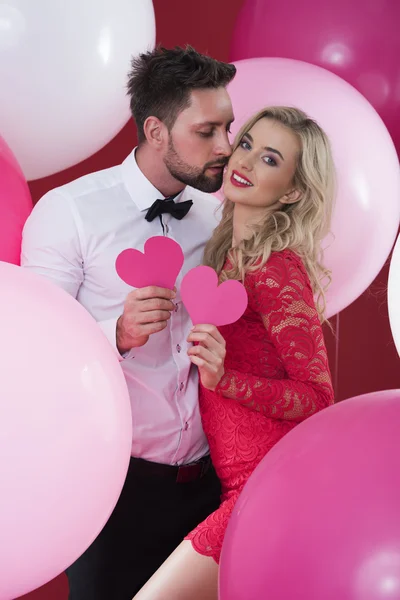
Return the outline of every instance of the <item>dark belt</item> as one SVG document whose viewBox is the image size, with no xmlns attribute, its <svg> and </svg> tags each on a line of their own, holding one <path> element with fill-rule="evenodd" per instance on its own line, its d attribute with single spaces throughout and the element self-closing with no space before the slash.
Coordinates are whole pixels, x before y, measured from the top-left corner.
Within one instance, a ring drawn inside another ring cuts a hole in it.
<svg viewBox="0 0 400 600">
<path fill-rule="evenodd" d="M 199 460 L 189 464 L 178 466 L 156 463 L 133 457 L 131 458 L 129 470 L 139 475 L 146 477 L 158 477 L 168 479 L 177 483 L 186 483 L 195 481 L 202 478 L 207 472 L 211 465 L 211 460 L 209 454 Z"/>
</svg>

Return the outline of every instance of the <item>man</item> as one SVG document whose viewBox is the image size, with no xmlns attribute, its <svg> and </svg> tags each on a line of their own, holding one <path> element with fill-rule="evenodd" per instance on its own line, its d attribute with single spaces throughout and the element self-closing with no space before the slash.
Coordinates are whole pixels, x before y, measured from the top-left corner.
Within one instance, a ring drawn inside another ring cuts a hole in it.
<svg viewBox="0 0 400 600">
<path fill-rule="evenodd" d="M 139 145 L 121 165 L 79 179 L 46 194 L 35 207 L 23 230 L 22 265 L 48 278 L 74 296 L 94 317 L 119 353 L 131 398 L 133 422 L 132 458 L 123 491 L 110 520 L 93 544 L 67 572 L 70 586 L 70 600 L 130 600 L 179 543 L 185 535 L 219 505 L 219 485 L 211 464 L 198 410 L 197 369 L 191 365 L 187 352 L 193 337 L 190 320 L 180 299 L 179 288 L 183 275 L 191 268 L 201 263 L 203 247 L 217 223 L 215 213 L 218 201 L 204 192 L 214 192 L 221 187 L 224 167 L 231 152 L 227 134 L 233 118 L 231 103 L 225 88 L 235 75 L 235 67 L 202 55 L 191 48 L 156 49 L 133 60 L 128 86 L 132 114 L 137 124 Z M 177 282 L 177 291 L 155 288 L 132 290 L 118 278 L 114 261 L 119 253 L 129 247 L 141 249 L 148 237 L 166 234 L 183 247 L 185 263 Z M 224 355 L 224 344 L 216 329 L 206 328 L 203 333 L 203 345 L 215 349 L 208 356 L 212 368 L 219 365 Z"/>
</svg>

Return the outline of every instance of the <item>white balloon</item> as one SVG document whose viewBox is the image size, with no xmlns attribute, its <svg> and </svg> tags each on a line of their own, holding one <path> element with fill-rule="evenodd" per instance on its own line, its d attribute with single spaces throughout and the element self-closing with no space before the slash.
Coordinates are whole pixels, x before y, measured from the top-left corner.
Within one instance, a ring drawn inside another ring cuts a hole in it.
<svg viewBox="0 0 400 600">
<path fill-rule="evenodd" d="M 397 239 L 392 256 L 390 266 L 388 284 L 388 299 L 389 317 L 391 329 L 394 340 L 397 350 L 400 356 L 400 235 Z"/>
<path fill-rule="evenodd" d="M 100 149 L 113 138 L 129 119 L 129 100 L 125 92 L 131 56 L 155 47 L 155 20 L 152 0 L 0 0 L 0 132 L 14 153 L 28 180 L 40 178 L 62 170 L 81 161 Z"/>
</svg>

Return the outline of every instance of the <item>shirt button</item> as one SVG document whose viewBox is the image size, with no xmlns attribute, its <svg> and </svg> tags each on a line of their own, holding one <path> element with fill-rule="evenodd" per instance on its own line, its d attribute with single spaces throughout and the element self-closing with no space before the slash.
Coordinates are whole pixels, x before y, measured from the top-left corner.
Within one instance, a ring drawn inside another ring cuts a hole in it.
<svg viewBox="0 0 400 600">
<path fill-rule="evenodd" d="M 176 304 L 175 307 L 175 312 L 179 311 L 178 310 L 178 304 Z"/>
<path fill-rule="evenodd" d="M 185 422 L 184 429 L 186 432 L 188 430 L 189 426 L 188 422 Z"/>
<path fill-rule="evenodd" d="M 184 388 L 184 384 L 182 381 L 179 386 L 179 390 L 182 391 Z"/>
<path fill-rule="evenodd" d="M 178 344 L 176 347 L 178 353 L 182 352 L 181 351 L 181 346 Z"/>
</svg>

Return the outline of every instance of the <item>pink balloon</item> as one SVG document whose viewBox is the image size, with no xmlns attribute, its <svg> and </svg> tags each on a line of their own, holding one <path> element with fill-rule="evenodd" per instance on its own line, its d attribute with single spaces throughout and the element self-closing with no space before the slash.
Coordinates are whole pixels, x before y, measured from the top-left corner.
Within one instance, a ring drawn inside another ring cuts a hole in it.
<svg viewBox="0 0 400 600">
<path fill-rule="evenodd" d="M 235 60 L 257 57 L 283 57 L 301 60 L 326 68 L 348 81 L 366 97 L 381 115 L 400 152 L 400 70 L 399 66 L 400 48 L 399 26 L 400 20 L 400 3 L 396 0 L 354 0 L 350 2 L 346 0 L 302 0 L 301 5 L 294 1 L 274 2 L 270 0 L 247 0 L 238 16 L 232 42 L 231 57 Z"/>
<path fill-rule="evenodd" d="M 38 276 L 6 263 L 0 263 L 1 294 L 0 299 L 0 521 L 0 600 L 11 600 L 40 586 L 60 573 L 83 553 L 104 526 L 119 496 L 126 475 L 131 449 L 131 416 L 129 398 L 124 377 L 116 355 L 98 326 L 85 309 L 63 291 Z"/>
<path fill-rule="evenodd" d="M 32 201 L 27 183 L 21 170 L 13 154 L 1 136 L 0 137 L 0 260 L 15 264 L 19 264 L 20 258 L 22 231 L 25 222 L 32 209 Z"/>
<path fill-rule="evenodd" d="M 344 401 L 322 411 L 301 424 L 284 437 L 266 456 L 248 481 L 236 505 L 226 532 L 220 566 L 220 600 L 259 600 L 269 598 L 279 600 L 396 600 L 400 598 L 400 467 L 399 434 L 400 389 L 374 393 Z"/>
<path fill-rule="evenodd" d="M 246 119 L 260 109 L 269 105 L 289 105 L 298 107 L 317 120 L 330 137 L 338 174 L 338 193 L 332 226 L 334 237 L 329 236 L 325 243 L 325 263 L 332 271 L 333 280 L 327 295 L 327 316 L 334 315 L 354 301 L 370 285 L 381 269 L 388 256 L 396 236 L 400 219 L 400 172 L 395 148 L 386 128 L 377 113 L 365 98 L 345 81 L 325 69 L 299 61 L 276 58 L 260 58 L 236 62 L 237 74 L 229 87 L 236 119 L 232 127 L 234 135 Z"/>
</svg>

